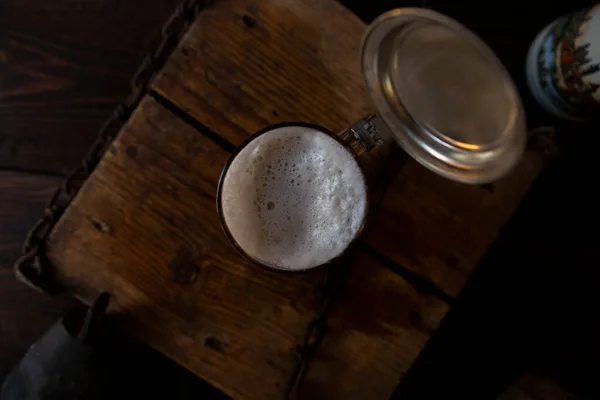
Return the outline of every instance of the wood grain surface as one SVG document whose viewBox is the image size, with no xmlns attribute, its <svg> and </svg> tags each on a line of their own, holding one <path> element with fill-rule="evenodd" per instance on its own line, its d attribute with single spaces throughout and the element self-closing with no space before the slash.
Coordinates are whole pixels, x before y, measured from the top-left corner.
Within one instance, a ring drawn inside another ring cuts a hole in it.
<svg viewBox="0 0 600 400">
<path fill-rule="evenodd" d="M 150 98 L 136 113 L 56 228 L 49 244 L 50 259 L 59 267 L 60 281 L 87 302 L 100 290 L 112 293 L 117 310 L 127 315 L 128 329 L 140 338 L 223 389 L 234 390 L 238 396 L 272 396 L 283 388 L 294 357 L 293 349 L 299 333 L 306 327 L 313 312 L 314 287 L 320 279 L 316 274 L 283 275 L 251 266 L 229 246 L 219 224 L 215 206 L 216 187 L 220 171 L 228 156 L 225 151 L 158 106 Z M 81 270 L 82 261 L 87 267 Z"/>
<path fill-rule="evenodd" d="M 146 3 L 138 0 L 123 2 L 108 0 L 81 2 L 70 0 L 1 0 L 0 8 L 0 381 L 27 349 L 56 319 L 74 303 L 64 296 L 48 298 L 33 292 L 14 279 L 13 265 L 18 257 L 27 232 L 41 215 L 43 207 L 61 180 L 48 175 L 63 175 L 80 163 L 103 122 L 116 106 L 130 91 L 129 82 L 145 54 L 156 46 L 162 25 L 171 14 L 179 0 L 157 0 L 140 12 Z"/>
<path fill-rule="evenodd" d="M 370 112 L 372 106 L 360 72 L 359 49 L 365 25 L 338 3 L 331 1 L 287 2 L 269 1 L 259 3 L 249 0 L 223 0 L 201 14 L 154 84 L 157 93 L 187 112 L 215 133 L 222 136 L 235 145 L 254 132 L 270 124 L 298 120 L 319 124 L 338 133 Z M 411 159 L 397 176 L 394 170 L 387 172 L 393 180 L 386 193 L 380 213 L 371 216 L 368 243 L 397 263 L 431 280 L 450 296 L 456 296 L 524 195 L 544 164 L 538 152 L 527 152 L 525 158 L 509 176 L 488 188 L 451 182 L 427 170 Z M 374 156 L 366 154 L 369 162 Z"/>
<path fill-rule="evenodd" d="M 431 280 L 446 293 L 454 297 L 459 293 L 485 253 L 494 242 L 503 226 L 509 219 L 544 165 L 543 157 L 536 151 L 528 151 L 515 169 L 506 177 L 488 186 L 469 185 L 451 181 L 435 174 L 412 160 L 406 164 L 393 180 L 383 198 L 380 212 L 371 216 L 366 240 L 371 246 L 401 265 Z"/>
<path fill-rule="evenodd" d="M 201 13 L 153 86 L 155 90 L 230 142 L 237 145 L 250 134 L 270 124 L 279 122 L 300 121 L 314 123 L 336 132 L 341 130 L 371 112 L 367 91 L 362 83 L 358 55 L 361 38 L 366 26 L 356 16 L 335 1 L 231 1 L 219 1 Z"/>
<path fill-rule="evenodd" d="M 20 255 L 24 237 L 38 216 L 39 212 L 60 182 L 58 178 L 40 176 L 16 172 L 0 172 L 0 379 L 7 373 L 28 348 L 72 302 L 64 296 L 52 298 L 45 297 L 16 282 L 14 278 L 13 266 L 15 261 Z"/>
<path fill-rule="evenodd" d="M 299 392 L 301 398 L 312 399 L 388 399 L 423 348 L 448 310 L 448 305 L 432 295 L 420 293 L 405 280 L 380 265 L 368 255 L 358 250 L 354 263 L 354 267 L 342 294 L 328 316 L 328 329 L 326 337 L 308 368 L 307 374 Z"/>
<path fill-rule="evenodd" d="M 241 398 L 281 398 L 294 366 L 296 344 L 300 342 L 315 311 L 315 300 L 323 270 L 300 274 L 287 274 L 260 268 L 243 259 L 228 242 L 220 227 L 215 207 L 216 184 L 228 153 L 150 98 L 146 98 L 105 156 L 56 227 L 48 243 L 49 259 L 56 266 L 58 281 L 87 303 L 102 290 L 114 295 L 113 312 L 122 314 L 126 329 L 230 395 Z M 405 281 L 366 255 L 359 255 L 353 265 L 353 273 L 343 298 L 332 314 L 327 342 L 307 377 L 308 393 L 330 398 L 363 398 L 391 394 L 401 375 L 408 369 L 447 310 L 447 305 L 438 299 L 420 294 Z"/>
<path fill-rule="evenodd" d="M 0 3 L 0 167 L 6 167 L 64 174 L 75 167 L 89 148 L 102 124 L 114 109 L 130 92 L 130 80 L 146 53 L 153 50 L 158 43 L 161 27 L 174 10 L 179 0 L 158 0 L 152 2 L 152 7 L 145 7 L 146 2 L 139 0 L 123 2 L 112 0 L 85 2 L 62 0 L 49 2 L 37 0 L 5 0 Z"/>
</svg>

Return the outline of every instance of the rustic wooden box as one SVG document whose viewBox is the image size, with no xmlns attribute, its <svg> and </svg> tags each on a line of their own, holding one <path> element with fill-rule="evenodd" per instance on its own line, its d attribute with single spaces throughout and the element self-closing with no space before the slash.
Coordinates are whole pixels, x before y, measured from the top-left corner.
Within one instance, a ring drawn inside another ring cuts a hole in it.
<svg viewBox="0 0 600 400">
<path fill-rule="evenodd" d="M 116 137 L 101 150 L 103 155 L 78 192 L 48 235 L 43 254 L 56 283 L 87 303 L 106 290 L 112 295 L 111 312 L 120 314 L 125 329 L 235 398 L 283 398 L 297 360 L 296 349 L 316 311 L 318 290 L 324 269 L 302 274 L 285 274 L 258 268 L 237 254 L 221 230 L 214 204 L 218 177 L 232 149 L 255 131 L 267 125 L 287 121 L 306 121 L 338 132 L 373 110 L 360 74 L 359 48 L 365 24 L 334 0 L 218 0 L 203 6 L 195 1 L 188 10 L 196 19 L 153 81 L 132 103 L 137 106 Z M 395 176 L 378 201 L 379 210 L 371 215 L 367 231 L 355 253 L 347 283 L 327 317 L 328 334 L 308 366 L 298 394 L 308 398 L 381 399 L 389 397 L 448 311 L 448 303 L 460 290 L 541 169 L 544 161 L 540 153 L 529 150 L 515 172 L 490 187 L 471 186 L 442 179 L 410 159 Z"/>
</svg>

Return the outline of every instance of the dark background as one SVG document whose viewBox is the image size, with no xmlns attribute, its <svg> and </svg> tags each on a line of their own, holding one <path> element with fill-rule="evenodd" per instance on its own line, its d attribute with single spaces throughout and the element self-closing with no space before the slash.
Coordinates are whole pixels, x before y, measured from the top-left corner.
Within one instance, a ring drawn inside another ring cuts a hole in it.
<svg viewBox="0 0 600 400">
<path fill-rule="evenodd" d="M 599 199 L 595 189 L 600 132 L 598 123 L 574 124 L 557 121 L 540 110 L 532 100 L 524 83 L 524 60 L 529 44 L 537 32 L 559 15 L 583 8 L 593 2 L 577 0 L 539 7 L 530 2 L 511 0 L 504 2 L 458 1 L 446 2 L 429 0 L 426 5 L 454 17 L 481 36 L 494 49 L 510 71 L 522 94 L 530 128 L 546 125 L 556 126 L 562 154 L 541 176 L 455 304 L 396 394 L 401 398 L 494 398 L 523 371 L 537 369 L 581 398 L 600 398 L 596 380 L 599 375 L 598 314 L 599 273 L 596 258 Z M 130 91 L 129 81 L 145 55 L 158 45 L 161 27 L 177 4 L 178 0 L 130 1 L 98 0 L 91 2 L 80 0 L 0 0 L 0 381 L 33 341 L 75 301 L 65 297 L 44 298 L 14 280 L 12 269 L 27 231 L 39 216 L 46 201 L 63 178 L 81 160 L 105 119 Z M 142 357 L 140 365 L 165 378 L 165 387 L 174 385 L 200 390 L 195 379 L 161 356 L 145 348 L 130 350 L 128 346 L 119 349 L 120 357 L 131 360 Z M 367 23 L 385 10 L 401 6 L 419 6 L 422 2 L 349 0 L 342 2 Z"/>
</svg>

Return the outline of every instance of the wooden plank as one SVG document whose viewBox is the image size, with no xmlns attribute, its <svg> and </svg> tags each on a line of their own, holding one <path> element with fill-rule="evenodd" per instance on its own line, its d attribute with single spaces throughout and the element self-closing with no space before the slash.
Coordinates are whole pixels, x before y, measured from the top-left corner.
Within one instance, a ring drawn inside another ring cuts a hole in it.
<svg viewBox="0 0 600 400">
<path fill-rule="evenodd" d="M 31 343 L 38 338 L 71 303 L 66 297 L 48 298 L 34 292 L 14 279 L 13 264 L 21 254 L 22 245 L 28 230 L 39 217 L 46 202 L 60 182 L 57 178 L 14 172 L 0 172 L 0 377 L 3 377 L 25 352 Z"/>
<path fill-rule="evenodd" d="M 146 53 L 154 50 L 160 38 L 161 28 L 180 0 L 158 0 L 152 2 L 152 7 L 145 7 L 146 1 L 136 0 L 120 3 L 109 0 L 103 0 L 79 4 L 66 0 L 48 2 L 44 0 L 8 0 L 1 3 L 0 22 L 0 166 L 57 173 L 70 172 L 86 153 L 103 123 L 114 109 L 130 92 L 130 80 Z"/>
<path fill-rule="evenodd" d="M 87 303 L 103 290 L 114 295 L 113 312 L 122 314 L 123 326 L 135 335 L 232 396 L 242 398 L 281 398 L 294 368 L 295 350 L 315 312 L 315 299 L 323 270 L 300 274 L 286 274 L 257 267 L 240 257 L 222 233 L 215 208 L 216 184 L 229 154 L 150 98 L 146 98 L 54 229 L 48 244 L 49 259 L 56 266 L 58 281 Z M 409 367 L 448 307 L 440 301 L 422 295 L 393 273 L 366 256 L 359 256 L 348 289 L 333 313 L 327 343 L 309 373 L 307 383 L 310 390 L 330 398 L 369 398 L 382 393 L 390 394 L 401 376 Z M 343 381 L 361 384 L 344 391 L 340 391 Z M 356 354 L 359 348 L 369 349 L 363 354 Z M 328 384 L 334 374 L 336 385 Z"/>
<path fill-rule="evenodd" d="M 361 37 L 366 26 L 354 15 L 337 2 L 330 0 L 283 1 L 221 0 L 201 13 L 153 86 L 155 90 L 232 143 L 237 145 L 250 134 L 272 123 L 291 121 L 301 121 L 315 123 L 338 132 L 371 112 L 367 91 L 362 82 L 358 55 Z"/>
<path fill-rule="evenodd" d="M 369 112 L 371 104 L 360 73 L 359 48 L 365 25 L 335 1 L 310 1 L 294 2 L 238 0 L 225 0 L 216 3 L 200 15 L 154 84 L 154 90 L 235 145 L 258 129 L 277 122 L 300 120 L 320 124 L 333 131 L 341 131 Z M 370 245 L 405 267 L 430 279 L 451 296 L 457 295 L 483 255 L 513 212 L 542 167 L 541 157 L 535 152 L 529 152 L 511 175 L 489 188 L 455 183 L 431 173 L 413 160 L 409 161 L 387 190 L 379 216 L 371 216 L 368 240 Z M 378 157 L 382 162 L 380 155 L 369 155 L 371 161 Z"/>
<path fill-rule="evenodd" d="M 457 183 L 439 176 L 412 161 L 406 163 L 389 187 L 383 199 L 380 212 L 371 215 L 366 239 L 371 246 L 405 267 L 430 279 L 450 296 L 457 296 L 485 253 L 495 240 L 503 226 L 507 222 L 543 167 L 543 158 L 539 152 L 528 151 L 518 166 L 506 177 L 487 187 Z"/>
<path fill-rule="evenodd" d="M 300 398 L 319 399 L 388 399 L 436 329 L 448 310 L 448 305 L 437 298 L 420 293 L 399 276 L 382 267 L 369 256 L 359 251 L 353 265 L 353 269 L 342 295 L 335 304 L 328 318 L 327 336 L 310 364 L 300 392 Z"/>
<path fill-rule="evenodd" d="M 223 389 L 237 396 L 270 397 L 281 391 L 292 363 L 297 334 L 305 329 L 312 314 L 313 289 L 319 277 L 314 274 L 281 276 L 268 270 L 253 267 L 232 249 L 220 229 L 215 206 L 216 185 L 220 171 L 228 156 L 226 152 L 148 99 L 131 120 L 56 227 L 48 246 L 51 261 L 59 267 L 61 282 L 85 301 L 90 301 L 98 291 L 108 291 L 114 295 L 116 309 L 126 315 L 126 327 L 138 337 Z"/>
</svg>

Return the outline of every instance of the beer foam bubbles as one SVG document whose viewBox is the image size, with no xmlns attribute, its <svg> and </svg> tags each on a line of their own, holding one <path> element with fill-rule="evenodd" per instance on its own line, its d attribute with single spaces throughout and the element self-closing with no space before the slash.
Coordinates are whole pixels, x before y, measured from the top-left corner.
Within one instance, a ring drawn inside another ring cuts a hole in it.
<svg viewBox="0 0 600 400">
<path fill-rule="evenodd" d="M 337 141 L 325 133 L 310 127 L 300 126 L 283 126 L 259 135 L 237 154 L 226 173 L 222 183 L 222 212 L 225 223 L 232 237 L 243 250 L 254 259 L 275 268 L 295 271 L 308 269 L 325 263 L 340 255 L 356 236 L 362 225 L 367 209 L 367 191 L 364 176 L 353 154 Z"/>
</svg>

